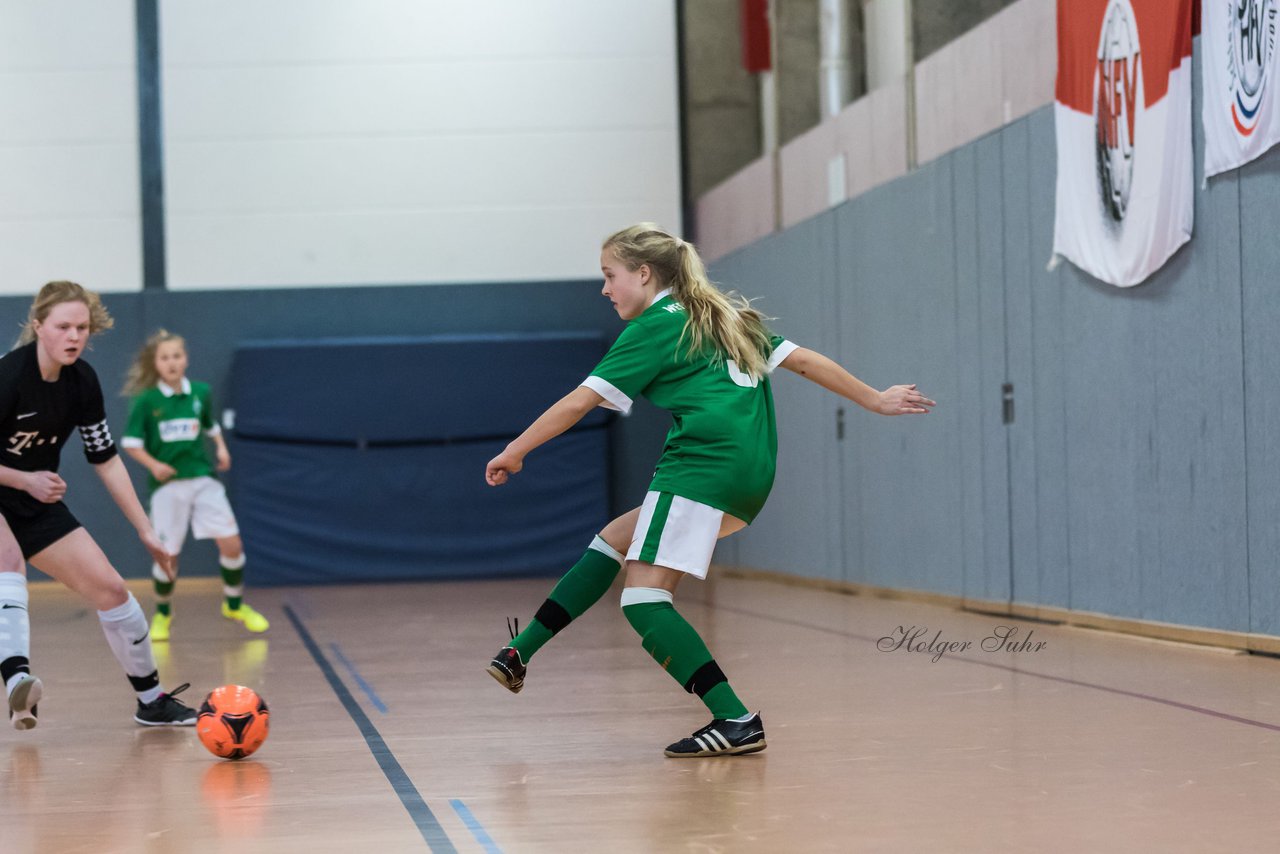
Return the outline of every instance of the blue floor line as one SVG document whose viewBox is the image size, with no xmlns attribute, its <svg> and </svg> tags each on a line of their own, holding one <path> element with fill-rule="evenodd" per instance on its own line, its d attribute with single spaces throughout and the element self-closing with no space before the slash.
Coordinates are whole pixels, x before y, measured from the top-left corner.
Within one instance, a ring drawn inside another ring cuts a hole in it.
<svg viewBox="0 0 1280 854">
<path fill-rule="evenodd" d="M 439 822 L 393 754 L 376 728 L 347 688 L 308 631 L 291 607 L 284 605 L 283 610 L 344 707 L 359 729 L 375 759 L 408 812 L 431 851 L 446 854 L 456 854 L 457 850 L 444 831 Z"/>
<path fill-rule="evenodd" d="M 364 680 L 355 667 L 344 655 L 337 643 L 330 643 L 331 650 L 336 658 L 347 670 L 356 683 L 366 695 L 378 711 L 384 714 L 388 713 L 388 708 L 369 684 Z"/>
<path fill-rule="evenodd" d="M 501 850 L 462 801 L 457 799 L 451 799 L 450 804 L 479 843 L 488 854 L 502 854 Z"/>
</svg>

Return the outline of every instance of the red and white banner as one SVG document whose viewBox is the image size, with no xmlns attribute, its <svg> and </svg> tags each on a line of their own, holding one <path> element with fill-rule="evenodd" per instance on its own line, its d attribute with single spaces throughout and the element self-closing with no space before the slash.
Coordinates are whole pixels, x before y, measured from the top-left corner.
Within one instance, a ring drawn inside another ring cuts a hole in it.
<svg viewBox="0 0 1280 854">
<path fill-rule="evenodd" d="M 1276 39 L 1280 0 L 1204 0 L 1202 10 L 1203 121 L 1205 132 L 1205 175 L 1209 176 L 1237 167 L 1257 157 L 1280 140 L 1280 86 Z"/>
<path fill-rule="evenodd" d="M 1124 288 L 1141 283 L 1190 238 L 1193 219 L 1193 183 L 1191 98 L 1192 5 L 1194 0 L 1058 0 L 1058 70 L 1055 111 L 1058 166 L 1054 250 L 1097 278 Z"/>
</svg>

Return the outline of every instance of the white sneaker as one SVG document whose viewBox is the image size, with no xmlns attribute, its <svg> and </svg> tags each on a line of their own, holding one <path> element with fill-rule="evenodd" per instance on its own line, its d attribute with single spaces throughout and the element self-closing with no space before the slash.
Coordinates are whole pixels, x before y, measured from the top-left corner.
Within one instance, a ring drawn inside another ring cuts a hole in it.
<svg viewBox="0 0 1280 854">
<path fill-rule="evenodd" d="M 37 725 L 37 705 L 42 695 L 42 683 L 38 678 L 28 673 L 20 676 L 15 682 L 8 695 L 9 714 L 13 727 L 18 730 L 29 730 Z"/>
</svg>

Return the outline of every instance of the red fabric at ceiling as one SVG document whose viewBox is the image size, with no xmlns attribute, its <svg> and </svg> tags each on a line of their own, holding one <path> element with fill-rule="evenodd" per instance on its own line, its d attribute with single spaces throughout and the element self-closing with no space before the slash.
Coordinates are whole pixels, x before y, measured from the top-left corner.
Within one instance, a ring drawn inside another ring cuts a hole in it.
<svg viewBox="0 0 1280 854">
<path fill-rule="evenodd" d="M 741 20 L 742 59 L 744 67 L 750 74 L 770 70 L 771 66 L 770 36 L 768 14 L 768 0 L 740 0 Z"/>
</svg>

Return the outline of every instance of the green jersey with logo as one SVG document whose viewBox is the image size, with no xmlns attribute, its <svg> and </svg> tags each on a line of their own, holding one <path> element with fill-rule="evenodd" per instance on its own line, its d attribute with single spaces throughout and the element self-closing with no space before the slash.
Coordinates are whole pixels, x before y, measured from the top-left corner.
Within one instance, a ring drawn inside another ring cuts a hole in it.
<svg viewBox="0 0 1280 854">
<path fill-rule="evenodd" d="M 687 316 L 683 306 L 666 293 L 630 322 L 584 383 L 605 398 L 605 406 L 627 413 L 636 397 L 641 395 L 672 414 L 674 420 L 649 489 L 675 494 L 716 508 L 750 523 L 765 503 L 774 480 L 777 445 L 774 405 L 768 376 L 756 377 L 746 374 L 732 361 L 705 353 L 690 356 L 687 340 L 681 340 Z M 797 347 L 777 336 L 771 340 L 770 371 Z"/>
<path fill-rule="evenodd" d="M 210 388 L 208 384 L 183 379 L 182 389 L 176 391 L 161 383 L 138 394 L 132 402 L 128 423 L 121 444 L 125 448 L 140 447 L 153 457 L 173 467 L 176 471 L 175 480 L 214 475 L 214 469 L 205 446 L 205 435 L 215 435 L 220 431 L 213 417 Z M 149 477 L 149 487 L 153 491 L 161 484 Z"/>
</svg>

